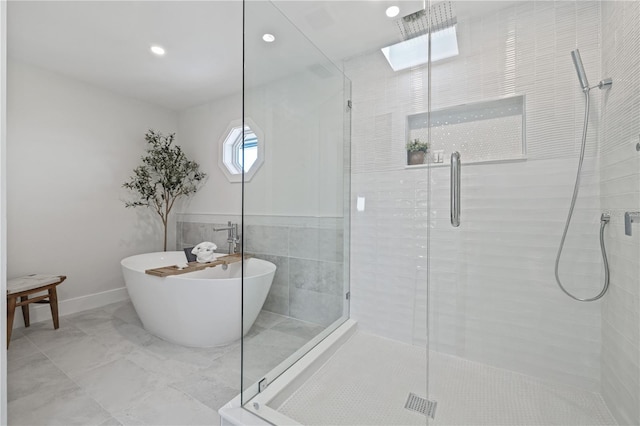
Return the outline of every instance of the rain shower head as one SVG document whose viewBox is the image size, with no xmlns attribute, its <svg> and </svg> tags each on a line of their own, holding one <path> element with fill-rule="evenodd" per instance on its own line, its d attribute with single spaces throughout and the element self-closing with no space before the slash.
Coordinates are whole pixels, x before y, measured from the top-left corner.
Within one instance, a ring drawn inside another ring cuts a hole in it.
<svg viewBox="0 0 640 426">
<path fill-rule="evenodd" d="M 459 54 L 456 29 L 457 19 L 454 13 L 451 1 L 446 1 L 435 4 L 428 9 L 422 9 L 396 20 L 403 41 L 381 48 L 382 52 L 394 71 L 398 71 L 436 61 L 452 57 Z"/>
<path fill-rule="evenodd" d="M 580 50 L 576 49 L 571 52 L 572 59 L 583 91 L 589 89 L 589 85 L 584 68 L 579 51 Z"/>
<path fill-rule="evenodd" d="M 457 25 L 457 17 L 451 1 L 444 1 L 435 4 L 430 7 L 428 11 L 425 9 L 421 9 L 415 12 L 397 19 L 396 22 L 401 35 L 402 40 L 407 40 L 415 38 L 425 34 L 429 32 L 434 33 L 453 26 Z"/>
</svg>

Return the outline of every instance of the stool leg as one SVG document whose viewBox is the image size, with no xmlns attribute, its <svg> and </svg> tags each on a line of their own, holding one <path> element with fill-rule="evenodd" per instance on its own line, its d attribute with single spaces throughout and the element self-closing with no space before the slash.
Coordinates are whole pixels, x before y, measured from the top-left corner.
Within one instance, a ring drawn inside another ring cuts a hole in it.
<svg viewBox="0 0 640 426">
<path fill-rule="evenodd" d="M 11 337 L 14 319 L 15 310 L 16 306 L 16 297 L 9 296 L 7 300 L 7 348 L 8 350 Z"/>
<path fill-rule="evenodd" d="M 48 290 L 49 298 L 49 302 L 51 310 L 54 325 L 54 329 L 59 329 L 58 306 L 57 293 L 55 285 Z"/>
<path fill-rule="evenodd" d="M 21 307 L 24 321 L 25 327 L 29 327 L 30 325 L 29 304 L 23 304 Z M 21 303 L 22 302 L 26 302 L 28 299 L 28 295 L 25 295 L 20 298 Z"/>
</svg>

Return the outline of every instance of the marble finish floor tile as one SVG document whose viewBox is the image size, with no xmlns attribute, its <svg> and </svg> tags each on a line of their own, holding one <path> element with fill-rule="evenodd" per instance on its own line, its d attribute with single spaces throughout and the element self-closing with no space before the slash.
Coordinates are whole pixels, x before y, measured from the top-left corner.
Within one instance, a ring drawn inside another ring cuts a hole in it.
<svg viewBox="0 0 640 426">
<path fill-rule="evenodd" d="M 8 401 L 10 402 L 38 392 L 66 393 L 77 389 L 78 387 L 73 381 L 50 361 L 43 353 L 38 353 L 33 355 L 27 356 L 10 363 L 7 370 L 7 391 Z"/>
<path fill-rule="evenodd" d="M 14 330 L 8 356 L 8 379 L 9 425 L 36 425 L 43 424 L 66 425 L 149 425 L 178 424 L 182 425 L 219 424 L 217 410 L 238 394 L 241 386 L 240 341 L 216 348 L 189 348 L 167 342 L 147 332 L 143 327 L 131 303 L 121 302 L 63 317 L 59 330 L 54 330 L 50 322 L 33 323 L 30 328 Z M 308 341 L 317 331 L 314 325 L 262 310 L 253 328 L 245 337 L 245 367 L 244 388 L 248 387 Z"/>
<path fill-rule="evenodd" d="M 85 372 L 109 363 L 118 359 L 121 355 L 119 348 L 102 344 L 92 336 L 83 336 L 64 345 L 57 346 L 43 352 L 53 363 L 70 377 L 73 378 Z"/>
<path fill-rule="evenodd" d="M 114 317 L 108 310 L 103 308 L 104 309 L 95 309 L 78 313 L 65 317 L 65 319 L 74 324 L 79 329 L 89 335 L 93 335 L 101 333 L 107 328 L 113 326 L 111 323 L 115 321 L 124 321 L 119 318 Z"/>
<path fill-rule="evenodd" d="M 159 389 L 163 384 L 163 378 L 149 372 L 128 360 L 120 359 L 81 374 L 76 377 L 76 382 L 81 386 L 97 401 L 104 407 L 111 412 L 123 411 L 144 398 L 147 393 Z"/>
<path fill-rule="evenodd" d="M 234 347 L 239 346 L 239 341 L 228 345 L 209 348 L 195 348 L 182 346 L 168 342 L 158 338 L 155 338 L 145 346 L 145 350 L 156 355 L 164 358 L 170 360 L 178 361 L 198 367 L 205 367 L 211 364 L 213 360 L 217 358 L 230 350 Z"/>
<path fill-rule="evenodd" d="M 300 321 L 291 318 L 287 318 L 272 327 L 272 330 L 278 331 L 287 334 L 298 337 L 303 339 L 310 340 L 323 331 L 326 328 L 317 324 Z"/>
<path fill-rule="evenodd" d="M 12 425 L 101 425 L 112 416 L 94 400 L 86 394 L 83 390 L 79 388 L 67 393 L 62 393 L 45 391 L 35 393 L 11 402 L 8 406 L 8 422 Z"/>
<path fill-rule="evenodd" d="M 167 359 L 155 353 L 150 352 L 140 348 L 137 348 L 125 355 L 124 359 L 132 362 L 150 373 L 155 374 L 163 378 L 169 382 L 180 379 L 195 373 L 202 369 L 195 365 L 172 359 Z"/>
<path fill-rule="evenodd" d="M 139 318 L 132 303 L 130 301 L 126 301 L 111 305 L 107 307 L 103 308 L 108 312 L 114 317 L 122 320 L 131 324 L 136 325 L 142 327 L 142 323 Z"/>
<path fill-rule="evenodd" d="M 110 417 L 102 423 L 101 422 L 100 426 L 123 426 L 123 424 L 117 419 L 113 417 Z"/>
<path fill-rule="evenodd" d="M 121 346 L 123 350 L 132 350 L 140 347 L 144 347 L 152 343 L 157 338 L 146 331 L 143 327 L 115 318 L 105 325 L 103 331 L 91 335 L 102 343 L 109 346 Z"/>
<path fill-rule="evenodd" d="M 237 388 L 239 392 L 240 384 L 241 360 L 240 351 L 240 347 L 218 358 L 208 367 L 204 369 L 200 369 L 196 374 L 196 378 L 211 378 L 229 387 Z M 251 380 L 248 384 L 254 383 Z M 185 379 L 194 379 L 186 377 Z"/>
<path fill-rule="evenodd" d="M 244 338 L 247 339 L 255 336 L 259 334 L 265 330 L 266 328 L 254 324 L 247 334 L 244 335 Z"/>
<path fill-rule="evenodd" d="M 267 329 L 258 335 L 247 340 L 244 345 L 243 368 L 244 376 L 250 380 L 257 381 L 304 345 L 309 340 L 270 329 Z"/>
<path fill-rule="evenodd" d="M 229 386 L 219 379 L 205 376 L 196 375 L 185 380 L 174 383 L 170 386 L 181 391 L 199 401 L 203 404 L 216 411 L 236 396 L 240 391 L 238 382 L 235 386 Z"/>
<path fill-rule="evenodd" d="M 13 335 L 11 339 L 10 346 L 7 352 L 7 358 L 9 363 L 23 357 L 40 353 L 40 350 L 25 336 L 21 333 L 17 336 Z"/>
<path fill-rule="evenodd" d="M 176 389 L 170 388 L 164 388 L 148 392 L 143 399 L 124 411 L 126 419 L 135 419 L 147 425 L 214 425 L 219 424 L 219 418 L 217 413 L 217 409 L 208 407 L 195 399 Z"/>
<path fill-rule="evenodd" d="M 33 324 L 28 328 L 23 329 L 24 335 L 41 350 L 47 350 L 57 346 L 69 344 L 79 338 L 88 335 L 76 327 L 71 322 L 64 319 L 60 319 L 60 327 L 56 330 L 51 322 L 45 321 Z"/>
<path fill-rule="evenodd" d="M 254 324 L 255 325 L 265 328 L 270 328 L 274 326 L 288 318 L 289 317 L 262 310 L 258 316 Z"/>
</svg>

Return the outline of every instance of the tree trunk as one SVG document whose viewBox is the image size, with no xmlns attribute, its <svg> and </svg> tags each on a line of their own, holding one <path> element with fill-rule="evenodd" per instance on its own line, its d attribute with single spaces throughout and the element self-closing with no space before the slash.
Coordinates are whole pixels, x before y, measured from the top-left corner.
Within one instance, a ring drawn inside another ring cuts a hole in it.
<svg viewBox="0 0 640 426">
<path fill-rule="evenodd" d="M 163 251 L 167 252 L 167 233 L 168 221 L 163 221 L 164 233 L 164 242 Z"/>
<path fill-rule="evenodd" d="M 172 207 L 173 202 L 170 197 L 168 193 L 167 194 L 165 190 L 165 196 L 164 198 L 165 202 L 164 206 L 165 208 L 165 212 L 163 217 L 164 233 L 164 250 L 166 253 L 167 249 L 167 233 L 169 214 Z"/>
</svg>

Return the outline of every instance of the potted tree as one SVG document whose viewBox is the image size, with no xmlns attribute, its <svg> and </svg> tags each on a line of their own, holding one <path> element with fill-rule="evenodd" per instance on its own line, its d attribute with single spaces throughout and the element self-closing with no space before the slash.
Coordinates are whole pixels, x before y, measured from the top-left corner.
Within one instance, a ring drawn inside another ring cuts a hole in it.
<svg viewBox="0 0 640 426">
<path fill-rule="evenodd" d="M 425 164 L 425 156 L 428 151 L 429 146 L 427 142 L 421 142 L 419 138 L 414 139 L 409 141 L 406 146 L 407 152 L 407 164 L 410 165 Z"/>
<path fill-rule="evenodd" d="M 194 194 L 198 190 L 201 183 L 206 178 L 206 174 L 200 171 L 198 163 L 188 160 L 180 146 L 173 144 L 175 133 L 165 136 L 150 129 L 145 136 L 148 146 L 146 155 L 142 157 L 142 164 L 133 170 L 133 175 L 122 186 L 134 192 L 135 200 L 125 202 L 125 207 L 132 207 L 143 206 L 152 208 L 160 217 L 164 230 L 164 251 L 167 251 L 167 237 L 168 217 L 177 199 Z"/>
</svg>

